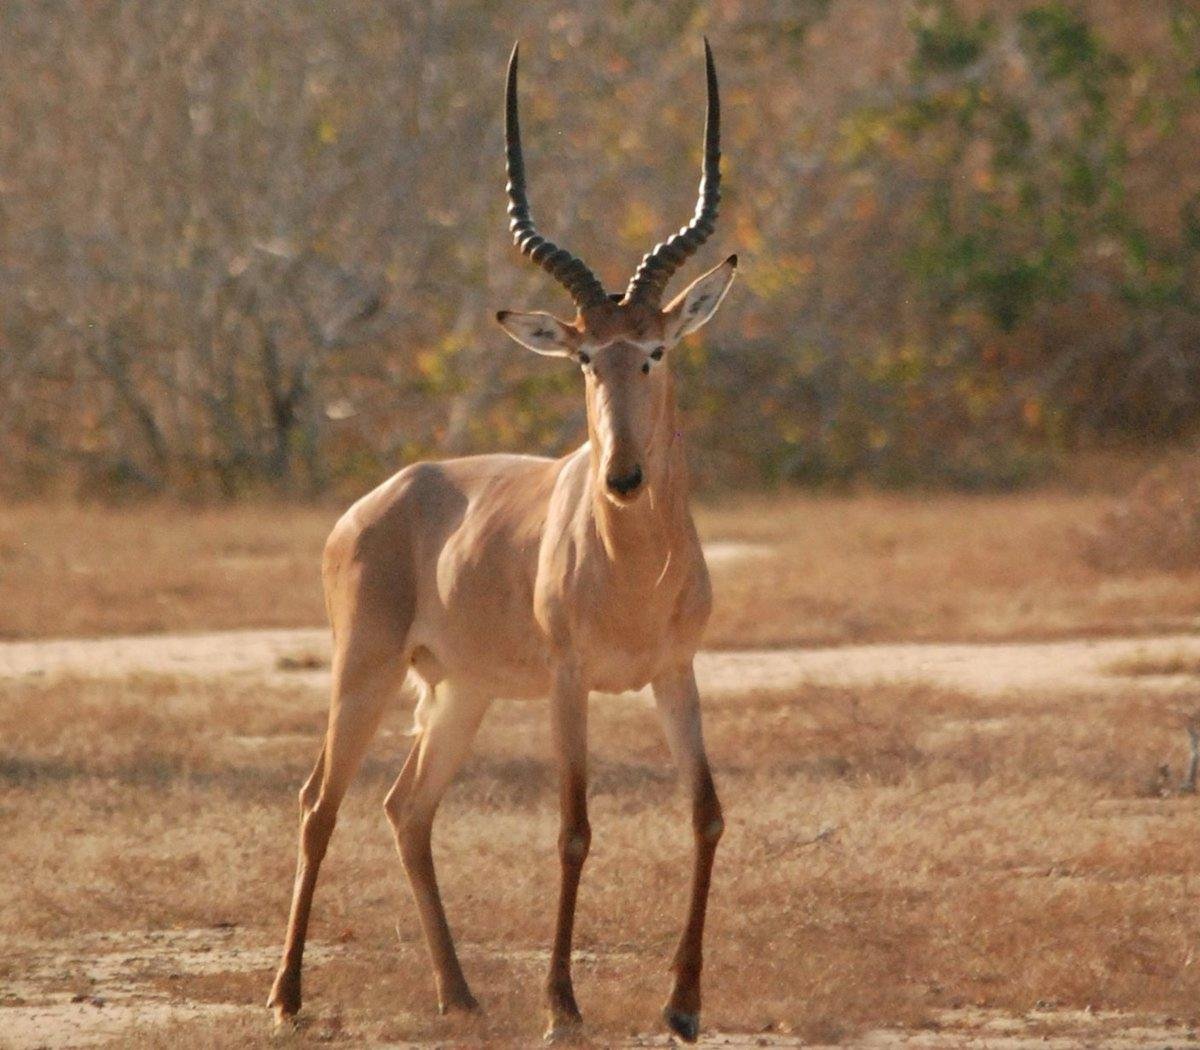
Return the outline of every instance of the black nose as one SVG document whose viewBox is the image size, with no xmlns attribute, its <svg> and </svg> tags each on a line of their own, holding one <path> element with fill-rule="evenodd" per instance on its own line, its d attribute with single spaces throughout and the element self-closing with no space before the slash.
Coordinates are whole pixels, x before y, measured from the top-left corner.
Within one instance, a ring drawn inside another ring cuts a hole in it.
<svg viewBox="0 0 1200 1050">
<path fill-rule="evenodd" d="M 641 485 L 643 477 L 640 465 L 634 467 L 630 472 L 623 476 L 611 475 L 607 477 L 606 482 L 609 488 L 620 495 L 625 496 L 633 492 Z"/>
</svg>

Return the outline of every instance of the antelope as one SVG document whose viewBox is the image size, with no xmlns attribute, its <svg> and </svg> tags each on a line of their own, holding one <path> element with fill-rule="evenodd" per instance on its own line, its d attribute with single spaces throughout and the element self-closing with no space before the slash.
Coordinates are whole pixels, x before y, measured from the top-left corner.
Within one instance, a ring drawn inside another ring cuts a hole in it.
<svg viewBox="0 0 1200 1050">
<path fill-rule="evenodd" d="M 538 354 L 571 359 L 583 370 L 588 441 L 561 459 L 521 455 L 484 455 L 410 465 L 355 503 L 336 524 L 323 551 L 323 583 L 333 636 L 332 693 L 327 731 L 315 768 L 300 792 L 299 856 L 283 957 L 268 1002 L 280 1025 L 301 1007 L 301 965 L 314 889 L 340 804 L 389 703 L 406 684 L 417 696 L 412 749 L 384 803 L 432 962 L 440 1012 L 479 1009 L 459 963 L 436 881 L 430 834 L 439 802 L 463 761 L 491 700 L 548 698 L 561 806 L 560 891 L 545 994 L 550 1039 L 570 1035 L 582 1022 L 572 983 L 571 956 L 577 890 L 591 839 L 587 808 L 587 707 L 590 692 L 617 693 L 651 686 L 673 758 L 690 788 L 695 847 L 690 902 L 671 968 L 674 980 L 662 1014 L 670 1029 L 687 1042 L 698 1037 L 703 933 L 712 865 L 724 822 L 704 746 L 693 660 L 712 605 L 709 576 L 688 505 L 688 480 L 668 351 L 712 317 L 735 277 L 737 256 L 730 256 L 661 308 L 668 279 L 714 232 L 719 196 L 719 96 L 712 51 L 706 39 L 707 110 L 699 203 L 689 224 L 645 255 L 624 294 L 608 294 L 584 262 L 540 235 L 529 211 L 519 125 L 517 91 L 519 44 L 513 48 L 507 70 L 505 122 L 508 209 L 515 246 L 569 291 L 577 311 L 569 323 L 546 313 L 498 312 L 497 321 L 512 339 Z"/>
</svg>

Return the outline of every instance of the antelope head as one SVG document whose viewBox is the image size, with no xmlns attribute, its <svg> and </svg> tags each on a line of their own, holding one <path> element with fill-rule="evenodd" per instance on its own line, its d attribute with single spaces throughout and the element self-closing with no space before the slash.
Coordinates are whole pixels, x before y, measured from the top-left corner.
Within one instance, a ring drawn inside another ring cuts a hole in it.
<svg viewBox="0 0 1200 1050">
<path fill-rule="evenodd" d="M 700 328 L 714 314 L 734 279 L 738 258 L 732 256 L 696 280 L 663 308 L 661 303 L 667 283 L 682 263 L 703 245 L 715 228 L 719 197 L 719 94 L 711 47 L 705 39 L 707 98 L 704 156 L 697 208 L 690 223 L 645 255 L 624 293 L 608 294 L 585 262 L 540 235 L 532 219 L 526 192 L 517 103 L 518 46 L 514 46 L 508 68 L 506 98 L 506 148 L 510 225 L 516 247 L 566 288 L 577 307 L 574 319 L 566 322 L 548 313 L 499 312 L 496 319 L 514 340 L 539 354 L 571 358 L 581 367 L 585 377 L 588 425 L 593 461 L 607 497 L 619 505 L 633 502 L 652 484 L 673 434 L 673 398 L 667 365 L 671 348 L 684 336 Z"/>
</svg>

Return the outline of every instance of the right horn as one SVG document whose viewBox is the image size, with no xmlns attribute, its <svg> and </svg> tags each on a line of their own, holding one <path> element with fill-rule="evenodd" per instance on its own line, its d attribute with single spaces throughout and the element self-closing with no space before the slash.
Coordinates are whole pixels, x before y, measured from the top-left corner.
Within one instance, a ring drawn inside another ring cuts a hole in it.
<svg viewBox="0 0 1200 1050">
<path fill-rule="evenodd" d="M 711 47 L 704 38 L 707 85 L 707 102 L 704 153 L 697 206 L 691 222 L 644 256 L 626 291 L 625 302 L 659 305 L 667 284 L 674 273 L 714 232 L 720 196 L 720 109 L 718 83 Z"/>
<path fill-rule="evenodd" d="M 505 147 L 510 226 L 516 248 L 565 286 L 580 311 L 607 301 L 608 296 L 594 274 L 581 260 L 540 235 L 533 222 L 526 193 L 524 165 L 520 137 L 517 91 L 519 43 L 514 45 L 508 66 L 506 92 Z"/>
</svg>

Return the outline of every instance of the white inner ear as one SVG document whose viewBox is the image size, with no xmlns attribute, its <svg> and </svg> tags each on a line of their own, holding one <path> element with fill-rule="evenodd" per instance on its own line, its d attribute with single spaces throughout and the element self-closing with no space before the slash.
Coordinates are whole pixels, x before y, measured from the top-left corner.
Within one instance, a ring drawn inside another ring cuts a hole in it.
<svg viewBox="0 0 1200 1050">
<path fill-rule="evenodd" d="M 549 356 L 569 357 L 574 355 L 574 331 L 551 315 L 543 312 L 527 313 L 518 313 L 503 311 L 496 318 L 507 334 L 520 344 L 537 353 Z"/>
<path fill-rule="evenodd" d="M 671 316 L 674 325 L 673 338 L 678 339 L 693 332 L 705 324 L 715 313 L 729 289 L 737 271 L 727 261 L 699 278 L 679 295 L 668 307 L 666 312 Z"/>
</svg>

